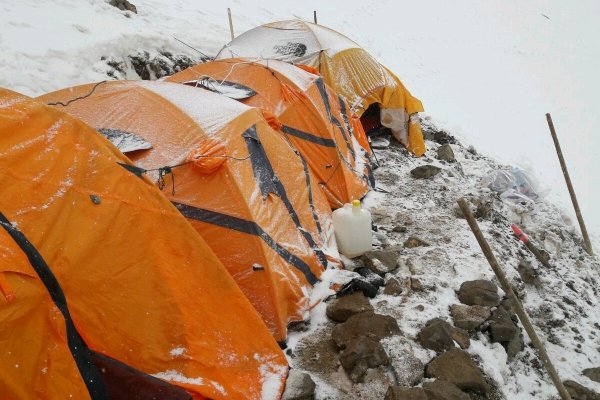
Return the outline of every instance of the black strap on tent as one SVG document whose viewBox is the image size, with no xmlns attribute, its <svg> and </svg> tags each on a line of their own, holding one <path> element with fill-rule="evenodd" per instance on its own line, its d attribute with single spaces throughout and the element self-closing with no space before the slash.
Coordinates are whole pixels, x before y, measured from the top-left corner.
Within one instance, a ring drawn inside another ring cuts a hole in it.
<svg viewBox="0 0 600 400">
<path fill-rule="evenodd" d="M 262 240 L 280 256 L 287 262 L 303 273 L 306 279 L 310 284 L 314 285 L 318 280 L 304 261 L 290 252 L 279 244 L 255 222 L 216 212 L 189 205 L 176 202 L 172 202 L 184 217 L 206 223 L 248 234 L 258 236 Z"/>
<path fill-rule="evenodd" d="M 283 202 L 297 228 L 314 251 L 325 269 L 328 264 L 325 254 L 318 246 L 309 232 L 302 226 L 298 216 L 289 199 L 285 188 L 283 184 L 276 175 L 264 148 L 261 143 L 255 125 L 245 131 L 242 135 L 245 140 L 249 154 L 255 178 L 261 190 L 263 197 L 271 193 L 278 196 Z"/>
<path fill-rule="evenodd" d="M 296 155 L 301 162 L 303 166 L 305 177 L 306 184 L 308 189 L 308 194 L 309 206 L 315 223 L 320 236 L 322 234 L 322 230 L 320 222 L 314 204 L 313 197 L 312 186 L 309 169 L 308 165 L 306 161 L 298 151 L 297 149 L 293 148 Z"/>
<path fill-rule="evenodd" d="M 0 224 L 14 240 L 28 258 L 29 262 L 47 289 L 54 303 L 60 311 L 65 320 L 68 346 L 89 393 L 92 400 L 108 400 L 107 392 L 102 380 L 101 375 L 93 361 L 91 352 L 77 331 L 67 306 L 66 298 L 58 281 L 51 270 L 38 251 L 26 237 L 15 225 L 11 224 L 4 214 L 0 211 Z"/>
<path fill-rule="evenodd" d="M 283 124 L 281 131 L 285 133 L 304 140 L 317 144 L 322 146 L 335 148 L 336 144 L 333 139 L 325 138 L 320 137 L 307 132 L 302 131 L 292 127 Z"/>
</svg>

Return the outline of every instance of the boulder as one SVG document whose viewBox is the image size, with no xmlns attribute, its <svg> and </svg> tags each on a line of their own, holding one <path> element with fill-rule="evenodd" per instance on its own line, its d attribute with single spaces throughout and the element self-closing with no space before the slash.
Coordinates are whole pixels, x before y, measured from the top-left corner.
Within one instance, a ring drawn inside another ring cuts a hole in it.
<svg viewBox="0 0 600 400">
<path fill-rule="evenodd" d="M 344 296 L 338 298 L 326 307 L 326 315 L 335 322 L 344 322 L 353 315 L 369 311 L 373 311 L 373 307 L 361 291 Z"/>
<path fill-rule="evenodd" d="M 389 359 L 385 351 L 379 341 L 368 337 L 357 337 L 348 342 L 347 347 L 340 353 L 340 363 L 349 376 L 352 381 L 356 383 L 362 381 L 367 369 L 371 368 L 375 368 L 381 365 L 388 365 Z"/>
<path fill-rule="evenodd" d="M 424 288 L 421 282 L 418 278 L 410 277 L 411 290 L 420 292 L 424 290 Z"/>
<path fill-rule="evenodd" d="M 520 352 L 524 349 L 524 345 L 523 336 L 522 334 L 518 334 L 505 345 L 505 347 L 507 354 L 509 360 L 511 360 Z"/>
<path fill-rule="evenodd" d="M 597 368 L 590 368 L 583 370 L 583 375 L 596 382 L 600 382 L 600 367 L 595 367 Z"/>
<path fill-rule="evenodd" d="M 400 251 L 396 250 L 375 250 L 373 251 L 368 251 L 361 256 L 361 260 L 365 266 L 377 274 L 383 276 L 387 273 L 389 273 L 397 269 L 399 265 L 398 260 L 400 256 Z"/>
<path fill-rule="evenodd" d="M 461 349 L 466 349 L 470 347 L 470 340 L 469 333 L 465 330 L 458 328 L 455 327 L 452 332 L 452 337 L 455 342 L 459 345 Z"/>
<path fill-rule="evenodd" d="M 470 305 L 491 306 L 497 306 L 501 300 L 498 294 L 498 288 L 494 283 L 488 280 L 475 280 L 473 281 L 467 281 L 462 284 L 459 290 L 458 295 L 459 300 L 464 304 Z"/>
<path fill-rule="evenodd" d="M 489 307 L 474 305 L 472 306 L 460 304 L 455 304 L 450 307 L 450 313 L 453 319 L 455 326 L 470 331 L 474 331 L 482 325 L 491 315 Z"/>
<path fill-rule="evenodd" d="M 576 382 L 571 380 L 567 380 L 563 382 L 565 387 L 571 396 L 573 400 L 600 400 L 600 394 L 591 390 Z"/>
<path fill-rule="evenodd" d="M 470 357 L 465 351 L 457 349 L 453 349 L 441 354 L 435 358 L 426 366 L 425 373 L 426 377 L 434 378 L 451 382 L 463 390 L 483 393 L 487 393 L 490 389 L 484 378 L 482 373 Z"/>
<path fill-rule="evenodd" d="M 390 278 L 386 284 L 384 289 L 383 292 L 384 294 L 393 296 L 397 296 L 401 295 L 403 291 L 401 283 L 395 278 Z"/>
<path fill-rule="evenodd" d="M 413 170 L 409 171 L 413 177 L 417 179 L 428 179 L 433 177 L 439 173 L 440 173 L 442 169 L 438 167 L 431 165 L 425 165 L 414 168 Z"/>
<path fill-rule="evenodd" d="M 422 347 L 433 350 L 439 353 L 445 351 L 455 348 L 453 337 L 453 327 L 445 321 L 439 319 L 435 319 L 428 322 L 426 326 L 418 333 L 417 338 Z"/>
<path fill-rule="evenodd" d="M 384 400 L 428 400 L 428 397 L 425 392 L 422 388 L 414 388 L 398 386 L 390 386 L 387 391 L 385 395 Z"/>
<path fill-rule="evenodd" d="M 428 400 L 470 400 L 469 396 L 452 383 L 446 381 L 440 380 L 436 380 L 432 382 L 427 382 L 423 384 L 423 388 L 426 394 Z"/>
<path fill-rule="evenodd" d="M 285 385 L 285 390 L 282 396 L 281 400 L 314 400 L 315 396 L 315 390 L 316 386 L 309 374 L 294 369 L 290 369 Z"/>
<path fill-rule="evenodd" d="M 344 349 L 353 339 L 361 337 L 367 337 L 378 341 L 382 338 L 401 334 L 401 330 L 398 326 L 396 319 L 390 316 L 372 313 L 373 312 L 363 312 L 365 313 L 356 314 L 350 317 L 346 322 L 336 325 L 333 329 L 332 334 L 332 338 L 338 347 Z"/>
<path fill-rule="evenodd" d="M 454 162 L 455 160 L 455 156 L 451 146 L 448 144 L 444 144 L 438 148 L 437 153 L 437 159 L 449 162 Z"/>
<path fill-rule="evenodd" d="M 514 338 L 520 334 L 520 329 L 515 324 L 506 310 L 502 307 L 498 307 L 493 313 L 489 321 L 490 336 L 493 342 L 510 342 Z"/>
</svg>

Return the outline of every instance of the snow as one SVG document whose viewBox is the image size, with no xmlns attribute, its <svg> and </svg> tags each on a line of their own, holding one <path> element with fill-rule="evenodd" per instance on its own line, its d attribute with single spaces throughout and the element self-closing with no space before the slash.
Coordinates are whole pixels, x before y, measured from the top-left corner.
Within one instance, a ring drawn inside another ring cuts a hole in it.
<svg viewBox="0 0 600 400">
<path fill-rule="evenodd" d="M 168 370 L 166 371 L 153 374 L 153 376 L 167 381 L 195 385 L 201 386 L 204 384 L 204 380 L 200 377 L 193 378 L 187 377 L 180 372 L 173 370 Z"/>
</svg>

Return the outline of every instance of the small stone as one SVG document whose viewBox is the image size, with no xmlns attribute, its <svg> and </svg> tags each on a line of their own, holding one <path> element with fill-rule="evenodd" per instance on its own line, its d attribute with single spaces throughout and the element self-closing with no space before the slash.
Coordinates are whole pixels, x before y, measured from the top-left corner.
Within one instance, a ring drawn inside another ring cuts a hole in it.
<svg viewBox="0 0 600 400">
<path fill-rule="evenodd" d="M 438 148 L 437 153 L 437 158 L 444 161 L 450 162 L 454 162 L 455 160 L 455 156 L 451 146 L 448 144 L 444 144 Z"/>
<path fill-rule="evenodd" d="M 531 263 L 525 260 L 520 260 L 519 264 L 517 269 L 520 276 L 524 283 L 529 284 L 536 286 L 540 285 L 539 277 L 537 271 L 533 267 Z"/>
<path fill-rule="evenodd" d="M 421 304 L 420 304 L 416 306 L 415 305 L 414 309 L 421 312 L 425 310 L 425 307 Z"/>
<path fill-rule="evenodd" d="M 425 348 L 433 350 L 439 353 L 451 349 L 455 347 L 453 337 L 452 339 L 453 327 L 445 321 L 439 319 L 435 319 L 428 322 L 426 326 L 417 334 L 417 339 L 421 345 Z"/>
<path fill-rule="evenodd" d="M 478 328 L 490 317 L 491 313 L 489 307 L 480 306 L 476 305 L 472 306 L 460 304 L 455 304 L 450 307 L 450 312 L 455 326 L 470 331 L 474 331 Z"/>
<path fill-rule="evenodd" d="M 315 396 L 315 390 L 316 386 L 309 374 L 294 369 L 290 369 L 285 385 L 285 390 L 281 399 L 282 400 L 314 400 Z"/>
<path fill-rule="evenodd" d="M 433 359 L 426 367 L 425 376 L 451 382 L 463 390 L 480 392 L 481 393 L 487 393 L 490 389 L 484 378 L 482 373 L 470 357 L 465 351 L 457 349 L 452 349 Z"/>
<path fill-rule="evenodd" d="M 415 356 L 411 343 L 408 339 L 400 336 L 394 336 L 394 337 L 382 339 L 382 343 L 389 357 L 391 366 L 395 373 L 396 385 L 411 387 L 419 383 L 423 379 L 424 373 L 424 365 L 422 361 Z"/>
<path fill-rule="evenodd" d="M 413 388 L 398 386 L 390 386 L 387 391 L 385 395 L 384 400 L 428 400 L 428 396 L 422 388 Z"/>
<path fill-rule="evenodd" d="M 600 382 L 600 367 L 595 367 L 597 368 L 590 368 L 583 370 L 583 375 L 596 382 Z"/>
<path fill-rule="evenodd" d="M 429 243 L 426 242 L 416 237 L 412 236 L 411 235 L 404 243 L 404 247 L 407 248 L 413 248 L 423 246 L 429 246 Z"/>
<path fill-rule="evenodd" d="M 490 335 L 493 342 L 509 342 L 516 336 L 520 334 L 519 328 L 515 325 L 507 311 L 502 307 L 498 307 L 492 315 L 489 321 Z"/>
<path fill-rule="evenodd" d="M 433 177 L 439 173 L 440 173 L 442 169 L 438 167 L 431 165 L 425 165 L 414 168 L 413 170 L 409 171 L 413 177 L 417 179 L 428 179 Z"/>
<path fill-rule="evenodd" d="M 475 280 L 473 281 L 467 281 L 462 284 L 459 290 L 458 295 L 459 300 L 464 304 L 470 305 L 491 306 L 496 306 L 500 303 L 500 299 L 497 286 L 492 282 L 488 280 Z"/>
<path fill-rule="evenodd" d="M 385 295 L 397 296 L 401 295 L 403 291 L 400 282 L 395 278 L 390 278 L 386 284 L 384 289 L 383 292 Z"/>
<path fill-rule="evenodd" d="M 524 348 L 524 343 L 522 334 L 518 334 L 510 340 L 506 346 L 506 350 L 509 361 L 510 360 L 514 359 L 518 353 L 522 351 Z"/>
<path fill-rule="evenodd" d="M 591 390 L 576 382 L 571 380 L 567 380 L 563 382 L 565 387 L 571 396 L 573 400 L 600 400 L 600 394 Z"/>
<path fill-rule="evenodd" d="M 362 255 L 361 259 L 365 266 L 381 276 L 391 272 L 398 268 L 398 260 L 400 256 L 400 251 L 392 250 L 393 251 L 375 250 L 373 251 L 368 251 Z"/>
<path fill-rule="evenodd" d="M 135 5 L 126 0 L 111 0 L 109 3 L 110 5 L 115 7 L 123 11 L 130 11 L 137 14 L 137 9 Z"/>
<path fill-rule="evenodd" d="M 427 400 L 470 400 L 469 396 L 452 383 L 446 381 L 440 380 L 436 380 L 432 382 L 426 382 L 422 385 L 427 395 Z"/>
<path fill-rule="evenodd" d="M 375 286 L 380 287 L 384 286 L 385 282 L 383 278 L 381 276 L 374 272 L 370 269 L 366 267 L 360 267 L 353 270 L 361 276 L 368 282 Z"/>
<path fill-rule="evenodd" d="M 395 318 L 385 315 L 377 314 L 370 312 L 363 312 L 365 313 L 356 314 L 350 317 L 346 322 L 339 324 L 333 328 L 332 334 L 332 338 L 339 348 L 345 348 L 352 339 L 359 337 L 368 337 L 378 341 L 382 338 L 402 334 Z"/>
<path fill-rule="evenodd" d="M 407 231 L 407 227 L 402 225 L 398 225 L 393 227 L 392 231 L 398 233 L 403 233 Z"/>
<path fill-rule="evenodd" d="M 452 339 L 459 345 L 461 349 L 466 349 L 470 347 L 470 339 L 469 335 L 467 331 L 459 328 L 454 328 L 452 332 Z"/>
<path fill-rule="evenodd" d="M 326 307 L 326 315 L 335 322 L 344 322 L 353 315 L 364 312 L 373 311 L 373 307 L 361 291 L 338 298 Z"/>
<path fill-rule="evenodd" d="M 388 365 L 389 359 L 385 351 L 379 341 L 366 337 L 358 337 L 350 341 L 345 349 L 340 353 L 340 361 L 343 367 L 346 371 L 353 382 L 361 382 L 368 368 L 375 368 L 381 365 Z"/>
<path fill-rule="evenodd" d="M 419 292 L 424 290 L 423 286 L 420 280 L 416 278 L 412 278 L 411 276 L 410 280 L 411 288 L 414 292 L 415 291 Z"/>
</svg>

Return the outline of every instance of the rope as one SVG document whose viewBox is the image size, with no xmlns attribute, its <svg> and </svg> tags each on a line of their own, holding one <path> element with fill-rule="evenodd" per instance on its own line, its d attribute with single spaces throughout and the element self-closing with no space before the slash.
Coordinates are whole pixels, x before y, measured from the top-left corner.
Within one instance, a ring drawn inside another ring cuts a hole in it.
<svg viewBox="0 0 600 400">
<path fill-rule="evenodd" d="M 83 96 L 78 97 L 70 100 L 66 103 L 58 102 L 51 103 L 47 103 L 47 105 L 54 106 L 60 105 L 61 106 L 66 107 L 73 102 L 79 100 L 84 99 L 92 95 L 98 86 L 102 84 L 108 82 L 106 81 L 107 80 L 96 83 L 89 93 Z"/>
</svg>

